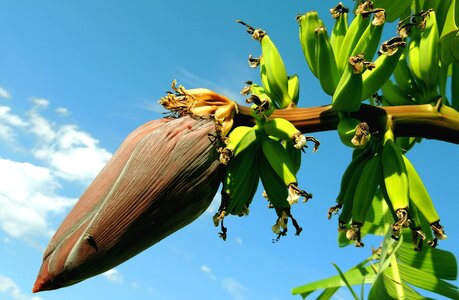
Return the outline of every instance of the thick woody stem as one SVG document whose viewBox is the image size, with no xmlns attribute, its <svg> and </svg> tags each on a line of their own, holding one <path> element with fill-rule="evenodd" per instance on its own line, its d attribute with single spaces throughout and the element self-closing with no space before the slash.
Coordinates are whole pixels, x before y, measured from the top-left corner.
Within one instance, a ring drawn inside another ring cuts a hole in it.
<svg viewBox="0 0 459 300">
<path fill-rule="evenodd" d="M 364 122 L 367 122 L 372 132 L 379 131 L 384 131 L 386 122 L 384 121 L 387 117 L 391 118 L 394 125 L 394 133 L 398 136 L 421 137 L 449 142 L 459 144 L 459 112 L 443 104 L 439 101 L 436 105 L 427 104 L 419 105 L 397 106 L 387 106 L 387 107 L 362 104 L 360 110 L 354 113 L 353 116 Z M 296 127 L 304 133 L 319 132 L 323 131 L 336 130 L 339 119 L 338 113 L 331 108 L 331 105 L 306 108 L 292 108 L 277 110 L 272 114 L 271 118 L 281 117 L 286 119 L 293 123 Z M 255 122 L 250 115 L 249 107 L 239 105 L 239 113 L 235 119 L 235 125 L 251 124 Z"/>
</svg>

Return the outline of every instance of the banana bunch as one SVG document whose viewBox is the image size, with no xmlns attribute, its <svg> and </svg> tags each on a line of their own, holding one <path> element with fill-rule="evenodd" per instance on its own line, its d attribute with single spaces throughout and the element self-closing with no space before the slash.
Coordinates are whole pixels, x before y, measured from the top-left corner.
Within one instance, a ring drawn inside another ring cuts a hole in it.
<svg viewBox="0 0 459 300">
<path fill-rule="evenodd" d="M 458 98 L 459 92 L 459 75 L 456 75 L 459 62 L 459 13 L 459 6 L 456 0 L 448 0 L 444 1 L 415 1 L 411 8 L 407 8 L 402 15 L 397 27 L 398 33 L 405 39 L 409 39 L 407 49 L 397 65 L 393 80 L 385 83 L 383 89 L 383 105 L 404 105 L 430 103 L 436 101 L 441 97 L 444 103 L 449 103 L 454 109 L 459 109 L 459 102 Z M 451 77 L 451 100 L 447 92 L 448 77 Z M 389 2 L 380 0 L 382 8 Z M 393 1 L 389 3 L 396 3 L 399 1 Z"/>
<path fill-rule="evenodd" d="M 220 162 L 226 166 L 221 193 L 221 206 L 213 218 L 215 226 L 221 225 L 222 231 L 219 235 L 225 240 L 227 230 L 222 221 L 226 215 L 233 215 L 242 216 L 248 214 L 250 205 L 255 195 L 260 179 L 265 190 L 264 194 L 269 201 L 269 207 L 275 208 L 278 218 L 272 229 L 278 235 L 278 239 L 287 233 L 287 220 L 291 219 L 297 235 L 301 232 L 301 228 L 290 213 L 290 206 L 298 201 L 302 196 L 306 202 L 312 195 L 300 189 L 296 175 L 301 166 L 301 153 L 307 142 L 312 140 L 315 144 L 315 151 L 319 144 L 313 137 L 306 137 L 290 122 L 281 118 L 269 118 L 273 111 L 273 102 L 268 98 L 259 98 L 264 96 L 262 88 L 249 82 L 250 85 L 246 88 L 244 94 L 253 93 L 247 100 L 251 105 L 251 113 L 256 121 L 255 126 L 239 126 L 233 129 L 224 141 L 225 145 L 219 148 Z"/>
<path fill-rule="evenodd" d="M 354 149 L 353 157 L 342 177 L 339 193 L 336 200 L 337 204 L 329 209 L 328 218 L 339 212 L 339 231 L 345 231 L 347 239 L 355 241 L 357 247 L 363 247 L 361 230 L 364 225 L 376 194 L 380 190 L 394 217 L 395 221 L 391 226 L 393 239 L 398 239 L 402 229 L 410 227 L 412 231 L 415 250 L 421 250 L 423 241 L 426 237 L 421 228 L 429 226 L 432 230 L 434 238 L 427 243 L 432 246 L 436 246 L 438 240 L 447 238 L 440 223 L 440 219 L 435 209 L 432 201 L 415 168 L 402 152 L 400 147 L 396 144 L 393 132 L 390 128 L 383 134 L 370 139 L 363 147 Z M 352 120 L 343 118 L 340 122 L 346 121 L 350 123 Z"/>
<path fill-rule="evenodd" d="M 358 110 L 362 101 L 370 98 L 380 89 L 383 84 L 392 74 L 403 51 L 398 49 L 404 48 L 406 44 L 402 38 L 396 37 L 384 42 L 380 46 L 380 41 L 385 22 L 385 10 L 381 8 L 376 8 L 371 1 L 365 1 L 357 6 L 353 20 L 348 25 L 348 14 L 349 10 L 340 3 L 329 11 L 335 20 L 331 35 L 328 34 L 323 22 L 316 11 L 311 11 L 297 17 L 299 28 L 299 37 L 305 59 L 311 72 L 317 77 L 324 92 L 332 96 L 332 107 L 341 112 L 353 112 Z M 380 55 L 371 63 L 377 51 Z"/>
<path fill-rule="evenodd" d="M 247 32 L 251 34 L 252 38 L 260 42 L 262 54 L 259 58 L 253 58 L 250 54 L 249 59 L 249 65 L 254 68 L 259 66 L 260 70 L 260 76 L 264 92 L 271 100 L 275 108 L 286 108 L 292 105 L 297 105 L 299 98 L 299 79 L 297 75 L 288 76 L 285 65 L 279 52 L 276 46 L 269 36 L 264 30 L 256 29 L 242 21 L 237 20 L 237 22 L 247 27 Z"/>
</svg>

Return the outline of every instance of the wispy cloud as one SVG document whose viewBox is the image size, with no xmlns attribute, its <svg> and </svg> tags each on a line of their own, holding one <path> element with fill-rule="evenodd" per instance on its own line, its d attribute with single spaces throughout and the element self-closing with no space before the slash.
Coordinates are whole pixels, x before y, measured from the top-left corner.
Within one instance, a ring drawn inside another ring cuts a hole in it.
<svg viewBox="0 0 459 300">
<path fill-rule="evenodd" d="M 243 300 L 247 299 L 248 289 L 244 286 L 237 280 L 233 278 L 227 278 L 223 279 L 222 284 L 223 288 L 229 293 L 234 300 Z"/>
<path fill-rule="evenodd" d="M 63 117 L 66 117 L 71 115 L 71 113 L 67 108 L 63 107 L 59 107 L 55 109 L 55 112 L 59 115 Z"/>
<path fill-rule="evenodd" d="M 0 98 L 9 99 L 11 98 L 11 95 L 5 88 L 1 87 L 0 88 Z"/>
<path fill-rule="evenodd" d="M 7 143 L 11 146 L 15 144 L 17 133 L 15 132 L 19 129 L 23 129 L 27 127 L 28 123 L 18 116 L 13 113 L 11 108 L 7 106 L 0 106 L 0 140 Z"/>
<path fill-rule="evenodd" d="M 117 283 L 119 283 L 123 281 L 123 278 L 119 271 L 116 269 L 111 269 L 101 274 L 110 281 Z"/>
<path fill-rule="evenodd" d="M 10 278 L 3 275 L 0 275 L 0 293 L 2 293 L 8 295 L 9 299 L 18 300 L 42 300 L 42 298 L 38 296 L 29 296 L 23 293 L 17 283 Z"/>
<path fill-rule="evenodd" d="M 200 270 L 207 275 L 210 279 L 215 280 L 216 280 L 216 276 L 213 273 L 211 269 L 211 268 L 206 265 L 201 265 Z"/>
</svg>

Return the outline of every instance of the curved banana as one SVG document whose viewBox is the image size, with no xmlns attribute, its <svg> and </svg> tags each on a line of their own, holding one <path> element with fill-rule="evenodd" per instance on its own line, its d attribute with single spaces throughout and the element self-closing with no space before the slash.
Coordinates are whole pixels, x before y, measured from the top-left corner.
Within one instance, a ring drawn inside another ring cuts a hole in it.
<svg viewBox="0 0 459 300">
<path fill-rule="evenodd" d="M 287 150 L 283 147 L 279 141 L 276 141 L 271 138 L 267 136 L 261 141 L 261 147 L 263 154 L 266 158 L 269 163 L 278 176 L 282 179 L 284 183 L 287 187 L 289 192 L 288 201 L 291 204 L 298 202 L 300 196 L 306 197 L 305 198 L 304 202 L 313 196 L 305 191 L 299 189 L 295 172 L 296 168 L 294 164 L 291 160 Z"/>
<path fill-rule="evenodd" d="M 340 120 L 337 126 L 337 130 L 340 138 L 343 143 L 347 146 L 355 148 L 359 148 L 364 147 L 370 138 L 370 134 L 368 124 L 357 119 L 350 117 L 346 116 L 344 117 L 340 117 Z"/>
<path fill-rule="evenodd" d="M 410 199 L 419 211 L 426 219 L 428 223 L 432 226 L 437 226 L 438 230 L 434 231 L 436 238 L 445 240 L 446 236 L 443 231 L 443 227 L 439 223 L 440 219 L 438 214 L 435 209 L 433 202 L 418 173 L 412 164 L 407 157 L 403 154 L 403 159 L 406 167 L 409 184 L 409 193 Z"/>
<path fill-rule="evenodd" d="M 359 179 L 353 200 L 352 219 L 352 229 L 358 228 L 360 229 L 363 225 L 368 212 L 373 200 L 376 191 L 382 177 L 381 162 L 380 156 L 377 152 L 373 157 L 366 162 Z M 364 245 L 360 239 L 360 230 L 357 230 L 352 238 L 355 242 L 356 246 L 360 247 Z"/>
<path fill-rule="evenodd" d="M 331 219 L 331 215 L 338 213 L 338 211 L 343 205 L 346 199 L 351 198 L 344 195 L 353 195 L 353 191 L 347 191 L 348 189 L 357 186 L 351 184 L 352 177 L 356 171 L 357 167 L 361 164 L 368 159 L 372 152 L 369 149 L 369 147 L 365 147 L 362 151 L 356 150 L 353 151 L 353 157 L 351 161 L 346 168 L 342 176 L 340 186 L 340 190 L 338 195 L 336 199 L 337 205 L 330 208 L 328 214 L 328 219 Z M 343 220 L 346 219 L 349 221 L 350 217 L 348 219 L 343 216 Z M 349 211 L 349 215 L 352 211 L 352 207 Z"/>
<path fill-rule="evenodd" d="M 282 140 L 281 143 L 282 145 L 286 150 L 293 164 L 294 168 L 294 173 L 297 174 L 301 166 L 302 153 L 302 149 L 297 148 L 292 140 Z"/>
<path fill-rule="evenodd" d="M 387 22 L 393 22 L 399 18 L 402 18 L 410 14 L 410 11 L 411 1 L 399 0 L 393 0 L 389 1 L 385 0 L 373 0 L 373 5 L 376 7 L 380 7 L 384 9 L 385 9 Z"/>
<path fill-rule="evenodd" d="M 254 145 L 245 151 L 240 153 L 237 158 L 229 161 L 227 165 L 223 181 L 221 206 L 218 213 L 220 215 L 224 211 L 226 215 L 229 214 L 241 216 L 248 214 L 248 208 L 256 192 L 259 180 L 258 173 L 257 147 Z"/>
<path fill-rule="evenodd" d="M 373 156 L 373 151 L 368 150 L 357 156 L 357 158 L 353 160 L 344 173 L 350 173 L 347 180 L 349 180 L 347 185 L 348 186 L 341 190 L 338 196 L 337 201 L 342 202 L 342 208 L 338 219 L 339 225 L 339 230 L 348 230 L 348 225 L 350 222 L 352 217 L 355 193 L 364 168 L 368 160 Z M 342 185 L 346 182 L 343 182 L 344 176 L 341 183 Z"/>
<path fill-rule="evenodd" d="M 220 152 L 220 159 L 219 159 L 222 164 L 226 164 L 230 161 L 232 157 L 237 157 L 240 153 L 244 151 L 249 147 L 256 142 L 257 139 L 255 131 L 255 127 L 242 126 L 238 126 L 231 131 L 226 141 L 226 146 L 217 150 Z"/>
<path fill-rule="evenodd" d="M 335 110 L 345 112 L 354 112 L 359 110 L 361 102 L 362 97 L 363 85 L 363 81 L 362 74 L 364 70 L 363 59 L 363 53 L 356 56 L 352 56 L 349 58 L 347 66 L 342 74 L 335 92 L 332 97 L 332 106 Z"/>
<path fill-rule="evenodd" d="M 364 3 L 360 4 L 358 9 L 356 10 L 356 14 L 354 18 L 351 22 L 344 38 L 342 44 L 337 61 L 337 63 L 339 74 L 342 74 L 346 68 L 349 57 L 353 54 L 351 54 L 358 41 L 362 35 L 366 28 L 370 22 L 369 14 L 363 12 L 365 7 L 368 7 L 368 0 Z"/>
<path fill-rule="evenodd" d="M 411 98 L 411 96 L 406 94 L 396 85 L 389 79 L 385 82 L 384 82 L 381 88 L 385 102 L 386 102 L 392 106 L 402 105 L 406 105 L 415 104 L 415 103 Z"/>
<path fill-rule="evenodd" d="M 297 19 L 299 26 L 299 37 L 304 56 L 309 68 L 314 75 L 314 76 L 318 77 L 317 73 L 316 54 L 316 46 L 315 29 L 323 25 L 323 21 L 319 17 L 317 11 L 311 11 L 302 15 L 298 15 L 296 19 Z"/>
<path fill-rule="evenodd" d="M 275 209 L 279 216 L 279 212 L 286 208 L 288 208 L 291 206 L 287 200 L 288 196 L 288 191 L 287 187 L 284 182 L 277 174 L 271 166 L 268 161 L 264 155 L 258 155 L 259 163 L 259 171 L 260 178 L 269 201 L 271 206 Z"/>
<path fill-rule="evenodd" d="M 385 22 L 385 13 L 383 8 L 379 10 L 373 10 L 373 19 L 371 23 L 367 26 L 365 30 L 362 34 L 354 48 L 351 52 L 351 55 L 355 55 L 359 53 L 365 53 L 365 59 L 372 60 L 376 51 L 378 48 Z"/>
<path fill-rule="evenodd" d="M 395 37 L 383 43 L 380 50 L 385 50 L 380 55 L 374 62 L 375 67 L 372 69 L 367 69 L 362 73 L 363 86 L 361 100 L 367 99 L 374 95 L 390 77 L 396 68 L 398 62 L 400 57 L 403 53 L 403 49 L 407 44 L 398 37 Z"/>
<path fill-rule="evenodd" d="M 288 92 L 288 78 L 285 66 L 283 61 L 277 48 L 268 35 L 260 30 L 256 30 L 254 34 L 255 37 L 260 40 L 264 64 L 266 71 L 267 80 L 269 87 L 269 93 L 273 101 L 281 108 L 286 108 L 292 101 Z M 256 32 L 258 32 L 258 36 L 257 38 Z"/>
<path fill-rule="evenodd" d="M 268 136 L 272 136 L 284 140 L 290 140 L 294 142 L 294 147 L 298 149 L 302 149 L 306 143 L 306 139 L 304 135 L 289 121 L 285 119 L 281 118 L 274 118 L 269 120 L 263 125 L 263 129 Z"/>
<path fill-rule="evenodd" d="M 381 157 L 383 166 L 384 184 L 387 195 L 397 218 L 392 227 L 395 237 L 399 237 L 401 229 L 408 226 L 409 187 L 407 172 L 402 153 L 400 148 L 395 144 L 392 130 L 389 129 L 385 134 L 383 148 Z"/>
<path fill-rule="evenodd" d="M 407 95 L 415 95 L 418 88 L 407 61 L 405 53 L 403 53 L 400 57 L 393 73 L 395 81 L 398 86 L 403 93 Z"/>
<path fill-rule="evenodd" d="M 297 74 L 293 74 L 295 75 L 289 76 L 288 81 L 288 92 L 290 97 L 295 105 L 298 104 L 300 93 L 299 95 L 300 87 L 300 83 L 299 78 Z"/>
<path fill-rule="evenodd" d="M 321 86 L 325 93 L 329 95 L 333 95 L 338 84 L 339 79 L 339 75 L 337 70 L 337 65 L 332 47 L 329 40 L 327 32 L 324 26 L 320 26 L 315 30 L 316 38 L 316 52 L 315 50 L 316 58 L 317 76 L 318 76 Z"/>
<path fill-rule="evenodd" d="M 330 8 L 330 12 L 335 21 L 330 37 L 330 43 L 332 47 L 335 56 L 335 60 L 338 61 L 340 49 L 343 44 L 343 41 L 348 29 L 348 15 L 349 9 L 343 6 L 343 4 L 339 1 L 338 5 L 331 9 Z"/>
<path fill-rule="evenodd" d="M 439 33 L 436 19 L 436 15 L 433 10 L 429 10 L 425 16 L 425 28 L 421 30 L 420 36 L 419 47 L 420 51 L 419 52 L 419 73 L 421 79 L 425 82 L 426 86 L 430 89 L 435 89 L 437 85 L 438 81 L 439 61 L 439 53 L 438 49 L 439 41 Z"/>
</svg>

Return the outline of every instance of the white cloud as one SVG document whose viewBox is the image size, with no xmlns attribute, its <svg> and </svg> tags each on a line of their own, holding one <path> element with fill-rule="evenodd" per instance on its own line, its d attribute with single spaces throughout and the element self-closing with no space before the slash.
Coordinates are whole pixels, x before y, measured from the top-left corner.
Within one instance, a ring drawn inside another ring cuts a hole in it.
<svg viewBox="0 0 459 300">
<path fill-rule="evenodd" d="M 49 106 L 50 101 L 46 99 L 40 98 L 31 98 L 31 99 L 35 105 L 41 108 L 45 108 Z"/>
<path fill-rule="evenodd" d="M 247 297 L 248 289 L 240 283 L 240 282 L 233 278 L 226 278 L 222 281 L 222 285 L 225 290 L 229 293 L 234 300 L 243 300 L 247 299 Z"/>
<path fill-rule="evenodd" d="M 235 239 L 235 242 L 238 244 L 242 244 L 243 242 L 242 238 L 239 237 Z"/>
<path fill-rule="evenodd" d="M 17 283 L 15 282 L 10 278 L 0 274 L 0 293 L 4 293 L 9 295 L 9 299 L 20 300 L 41 300 L 42 298 L 38 296 L 29 296 L 23 293 Z"/>
<path fill-rule="evenodd" d="M 210 279 L 215 280 L 216 280 L 216 276 L 215 276 L 210 268 L 206 265 L 201 265 L 200 270 L 209 276 Z"/>
<path fill-rule="evenodd" d="M 71 114 L 69 110 L 67 108 L 63 107 L 59 107 L 55 109 L 55 112 L 61 116 L 66 117 L 70 115 Z"/>
<path fill-rule="evenodd" d="M 0 158 L 0 208 L 0 228 L 12 237 L 25 239 L 31 241 L 38 237 L 50 237 L 53 232 L 48 223 L 47 218 L 50 213 L 61 213 L 66 209 L 74 205 L 76 199 L 68 198 L 57 195 L 56 191 L 59 187 L 58 183 L 51 173 L 49 169 L 24 162 L 17 162 Z"/>
<path fill-rule="evenodd" d="M 50 214 L 61 214 L 74 205 L 76 199 L 60 195 L 60 189 L 64 180 L 73 181 L 88 182 L 97 175 L 111 155 L 108 151 L 98 145 L 98 141 L 89 134 L 81 130 L 75 125 L 54 123 L 40 114 L 51 104 L 47 99 L 33 98 L 34 107 L 27 114 L 27 119 L 12 113 L 12 108 L 5 106 L 0 106 L 0 141 L 8 142 L 20 149 L 25 161 L 30 161 L 35 158 L 40 162 L 20 162 L 11 160 L 6 157 L 0 157 L 0 229 L 6 232 L 9 237 L 18 238 L 37 244 L 37 238 L 50 237 L 55 230 L 50 224 Z M 20 144 L 27 141 L 29 145 L 32 137 L 32 147 Z"/>
<path fill-rule="evenodd" d="M 28 123 L 16 115 L 11 112 L 11 108 L 6 106 L 0 106 L 0 139 L 9 144 L 14 144 L 17 135 L 15 131 L 20 128 L 23 129 L 27 127 Z"/>
<path fill-rule="evenodd" d="M 117 269 L 110 269 L 102 274 L 104 277 L 113 282 L 119 283 L 123 281 L 123 279 L 120 273 Z"/>
<path fill-rule="evenodd" d="M 45 134 L 50 140 L 46 143 L 44 143 L 34 150 L 34 156 L 46 162 L 56 173 L 56 175 L 66 180 L 87 182 L 95 177 L 112 155 L 106 150 L 98 146 L 98 140 L 92 138 L 90 134 L 82 131 L 75 125 L 65 125 L 55 130 L 51 129 L 51 132 Z"/>
<path fill-rule="evenodd" d="M 11 98 L 11 95 L 7 90 L 2 87 L 0 87 L 0 98 L 9 99 Z"/>
<path fill-rule="evenodd" d="M 107 150 L 98 146 L 99 141 L 93 138 L 90 134 L 80 130 L 77 125 L 60 125 L 54 124 L 40 115 L 39 110 L 33 108 L 29 113 L 30 131 L 36 138 L 38 142 L 36 146 L 32 151 L 34 156 L 47 164 L 56 175 L 66 180 L 75 181 L 80 181 L 86 183 L 95 177 L 111 156 Z"/>
</svg>

